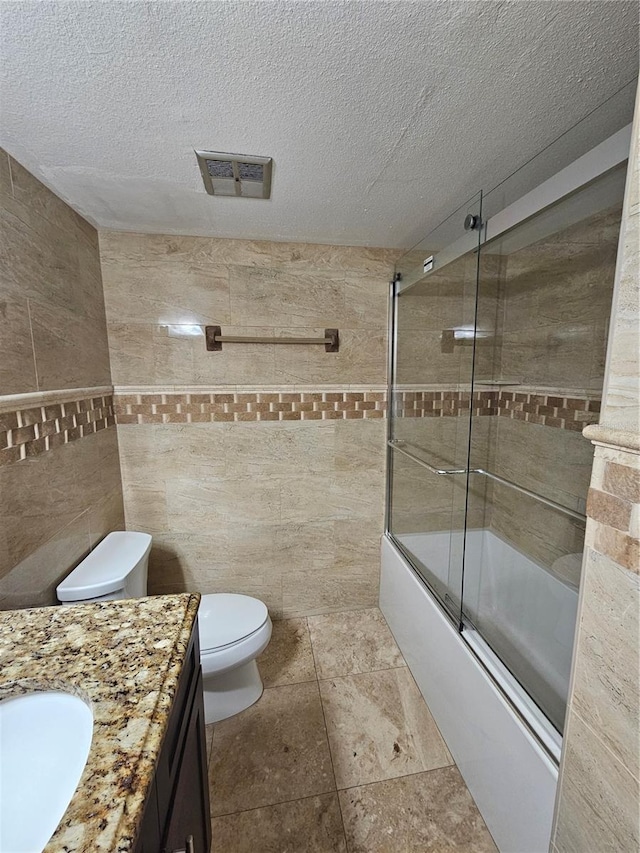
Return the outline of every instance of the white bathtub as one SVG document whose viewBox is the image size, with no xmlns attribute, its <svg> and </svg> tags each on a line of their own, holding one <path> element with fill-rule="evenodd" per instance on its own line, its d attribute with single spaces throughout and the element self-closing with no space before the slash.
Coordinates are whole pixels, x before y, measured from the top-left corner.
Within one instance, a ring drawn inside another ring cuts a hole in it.
<svg viewBox="0 0 640 853">
<path fill-rule="evenodd" d="M 564 717 L 570 673 L 578 598 L 578 591 L 539 565 L 488 529 L 475 529 L 467 532 L 464 578 L 464 594 L 465 612 L 514 672 L 519 674 L 556 726 L 561 728 Z M 446 586 L 450 555 L 454 565 L 462 565 L 463 531 L 422 533 L 400 535 L 396 538 L 426 567 Z M 481 637 L 476 635 L 475 642 L 482 642 Z"/>
<path fill-rule="evenodd" d="M 562 740 L 476 632 L 467 630 L 465 641 L 393 542 L 385 535 L 382 542 L 380 606 L 466 782 L 501 853 L 548 853 L 558 773 L 556 766 Z M 517 651 L 547 663 L 542 669 L 542 681 L 556 698 L 565 691 L 571 657 L 577 593 L 490 532 L 479 530 L 468 536 L 465 566 L 465 604 L 479 622 L 489 619 Z M 445 533 L 403 535 L 404 542 L 435 574 L 446 580 L 451 548 L 462 548 L 462 535 Z M 506 607 L 510 618 L 502 618 Z"/>
</svg>

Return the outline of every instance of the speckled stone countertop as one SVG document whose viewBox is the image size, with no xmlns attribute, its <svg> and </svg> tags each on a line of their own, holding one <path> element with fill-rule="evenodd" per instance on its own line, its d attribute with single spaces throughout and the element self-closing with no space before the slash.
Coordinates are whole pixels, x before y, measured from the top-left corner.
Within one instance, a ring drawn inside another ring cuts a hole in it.
<svg viewBox="0 0 640 853">
<path fill-rule="evenodd" d="M 147 792 L 164 737 L 170 711 L 200 601 L 199 594 L 179 594 L 131 600 L 0 612 L 0 699 L 34 690 L 51 689 L 73 693 L 88 702 L 94 714 L 94 731 L 89 757 L 78 788 L 60 824 L 45 849 L 46 853 L 125 853 L 133 848 Z"/>
</svg>

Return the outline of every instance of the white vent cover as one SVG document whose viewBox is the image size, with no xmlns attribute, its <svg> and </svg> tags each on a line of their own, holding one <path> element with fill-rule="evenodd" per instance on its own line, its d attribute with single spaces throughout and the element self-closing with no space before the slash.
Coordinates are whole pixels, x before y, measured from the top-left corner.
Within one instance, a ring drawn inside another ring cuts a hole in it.
<svg viewBox="0 0 640 853">
<path fill-rule="evenodd" d="M 271 192 L 272 158 L 207 151 L 195 150 L 206 191 L 211 195 L 245 197 L 259 199 L 269 199 Z"/>
</svg>

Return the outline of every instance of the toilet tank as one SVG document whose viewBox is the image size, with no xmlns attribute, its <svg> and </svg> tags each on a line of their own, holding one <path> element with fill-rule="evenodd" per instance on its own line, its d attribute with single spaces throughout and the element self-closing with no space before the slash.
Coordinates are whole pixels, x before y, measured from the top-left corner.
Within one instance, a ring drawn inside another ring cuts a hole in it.
<svg viewBox="0 0 640 853">
<path fill-rule="evenodd" d="M 116 531 L 107 535 L 79 565 L 59 584 L 56 590 L 58 600 L 63 603 L 73 603 L 141 597 L 147 595 L 147 580 L 148 562 L 152 539 L 149 534 L 130 531 Z"/>
</svg>

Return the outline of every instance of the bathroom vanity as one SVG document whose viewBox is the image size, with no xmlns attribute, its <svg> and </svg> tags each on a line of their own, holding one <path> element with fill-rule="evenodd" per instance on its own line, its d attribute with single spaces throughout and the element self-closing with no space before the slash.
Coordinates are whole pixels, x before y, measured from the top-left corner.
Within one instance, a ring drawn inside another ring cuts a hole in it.
<svg viewBox="0 0 640 853">
<path fill-rule="evenodd" d="M 202 679 L 198 638 L 198 630 L 193 630 L 167 725 L 166 733 L 156 764 L 156 771 L 148 791 L 142 820 L 134 853 L 180 853 L 209 853 L 211 839 L 207 762 Z"/>
<path fill-rule="evenodd" d="M 114 853 L 209 852 L 210 828 L 203 703 L 197 625 L 199 595 L 184 594 L 59 607 L 0 612 L 0 700 L 33 692 L 52 691 L 82 698 L 93 714 L 93 734 L 88 756 L 78 785 L 59 824 L 45 848 L 45 853 Z"/>
</svg>

